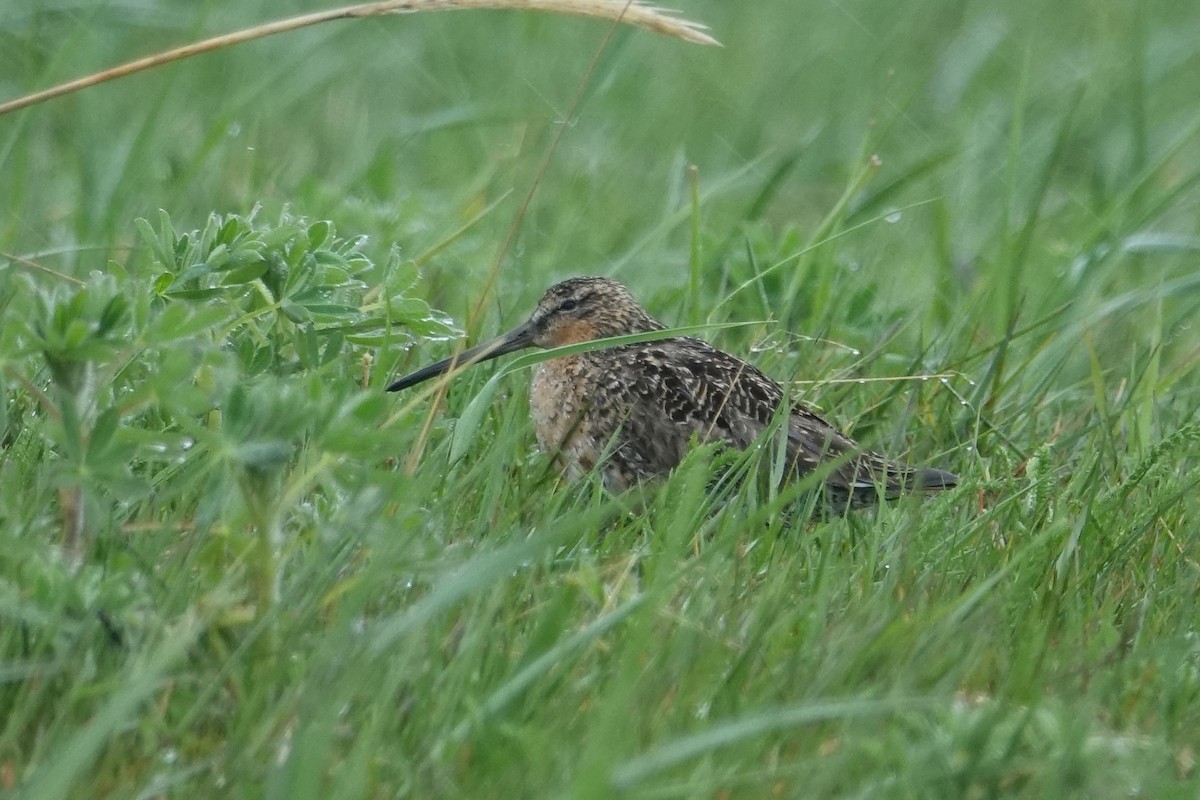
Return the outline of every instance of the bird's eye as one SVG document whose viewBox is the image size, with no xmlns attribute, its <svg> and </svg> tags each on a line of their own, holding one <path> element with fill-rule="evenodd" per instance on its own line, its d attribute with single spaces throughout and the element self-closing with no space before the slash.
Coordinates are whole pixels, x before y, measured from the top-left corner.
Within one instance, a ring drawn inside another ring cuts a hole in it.
<svg viewBox="0 0 1200 800">
<path fill-rule="evenodd" d="M 575 310 L 578 306 L 578 300 L 573 298 L 569 298 L 562 301 L 559 307 L 559 311 L 570 311 Z"/>
</svg>

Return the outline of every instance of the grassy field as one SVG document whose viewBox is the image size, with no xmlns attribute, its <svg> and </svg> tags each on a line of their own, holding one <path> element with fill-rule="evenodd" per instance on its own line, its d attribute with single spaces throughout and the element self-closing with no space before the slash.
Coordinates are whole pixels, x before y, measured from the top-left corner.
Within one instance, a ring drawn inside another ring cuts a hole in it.
<svg viewBox="0 0 1200 800">
<path fill-rule="evenodd" d="M 324 26 L 185 61 L 0 118 L 0 791 L 32 800 L 68 797 L 1194 798 L 1200 788 L 1200 94 L 1200 7 L 1193 2 L 681 1 L 725 46 L 711 49 L 596 21 L 505 12 L 423 14 Z M 566 485 L 534 445 L 523 369 L 503 378 L 489 401 L 470 404 L 504 362 L 467 372 L 448 389 L 385 395 L 390 378 L 521 320 L 550 283 L 580 273 L 624 280 L 654 315 L 671 325 L 713 324 L 705 338 L 758 364 L 871 448 L 961 475 L 955 491 L 830 521 L 804 522 L 794 495 L 744 487 L 721 503 L 705 491 L 715 454 L 701 449 L 644 497 L 610 496 L 594 478 Z M 176 44 L 314 7 L 297 2 L 0 0 L 0 101 Z"/>
</svg>

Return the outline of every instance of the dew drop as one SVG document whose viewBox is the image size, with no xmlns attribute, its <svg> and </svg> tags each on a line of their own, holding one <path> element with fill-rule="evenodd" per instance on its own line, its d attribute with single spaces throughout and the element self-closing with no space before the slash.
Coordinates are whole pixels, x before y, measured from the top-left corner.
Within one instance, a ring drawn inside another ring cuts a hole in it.
<svg viewBox="0 0 1200 800">
<path fill-rule="evenodd" d="M 902 218 L 902 212 L 898 211 L 893 211 L 885 216 L 884 219 L 887 222 L 893 224 L 899 222 Z"/>
</svg>

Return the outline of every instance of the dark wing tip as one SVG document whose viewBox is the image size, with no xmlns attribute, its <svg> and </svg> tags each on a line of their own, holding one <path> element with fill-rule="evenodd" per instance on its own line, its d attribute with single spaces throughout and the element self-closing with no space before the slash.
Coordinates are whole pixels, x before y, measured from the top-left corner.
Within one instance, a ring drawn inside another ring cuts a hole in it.
<svg viewBox="0 0 1200 800">
<path fill-rule="evenodd" d="M 948 489 L 958 485 L 959 481 L 958 476 L 943 470 L 932 468 L 922 468 L 916 471 L 913 481 L 913 488 L 919 490 L 933 490 Z"/>
</svg>

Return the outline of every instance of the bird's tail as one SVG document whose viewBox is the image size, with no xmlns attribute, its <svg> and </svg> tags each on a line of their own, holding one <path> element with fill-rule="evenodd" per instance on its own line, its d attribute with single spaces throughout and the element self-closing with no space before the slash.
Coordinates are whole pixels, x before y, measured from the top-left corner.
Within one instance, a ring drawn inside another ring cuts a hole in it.
<svg viewBox="0 0 1200 800">
<path fill-rule="evenodd" d="M 934 468 L 917 468 L 911 470 L 912 477 L 910 485 L 906 488 L 912 491 L 933 490 L 942 490 L 952 488 L 958 485 L 959 481 L 957 476 L 949 472 Z"/>
<path fill-rule="evenodd" d="M 938 491 L 952 488 L 958 484 L 958 477 L 950 472 L 934 468 L 917 467 L 890 461 L 874 453 L 865 453 L 850 463 L 842 490 L 848 492 L 852 506 L 870 505 L 880 499 L 893 500 L 905 494 Z"/>
</svg>

